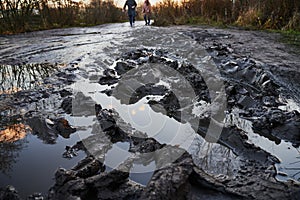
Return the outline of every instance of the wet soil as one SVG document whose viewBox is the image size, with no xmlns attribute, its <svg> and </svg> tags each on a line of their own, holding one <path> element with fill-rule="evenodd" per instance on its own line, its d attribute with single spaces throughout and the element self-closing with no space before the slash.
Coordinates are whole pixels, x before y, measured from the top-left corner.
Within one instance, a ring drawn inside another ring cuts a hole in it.
<svg viewBox="0 0 300 200">
<path fill-rule="evenodd" d="M 98 199 L 288 199 L 300 199 L 300 150 L 300 94 L 298 77 L 300 73 L 300 58 L 295 49 L 281 42 L 280 34 L 232 29 L 219 29 L 208 27 L 171 27 L 167 28 L 145 27 L 139 24 L 132 29 L 125 23 L 88 28 L 77 28 L 45 31 L 13 36 L 1 36 L 1 54 L 2 86 L 0 116 L 1 132 L 0 139 L 2 163 L 0 169 L 3 174 L 8 170 L 12 170 L 12 179 L 18 175 L 12 169 L 18 153 L 24 151 L 24 141 L 28 140 L 30 145 L 30 134 L 47 145 L 63 144 L 64 148 L 60 153 L 60 157 L 68 161 L 73 167 L 60 167 L 61 163 L 52 160 L 57 167 L 55 174 L 50 174 L 54 179 L 44 191 L 25 191 L 18 193 L 21 188 L 11 186 L 6 182 L 1 182 L 0 199 Z M 40 70 L 50 65 L 51 70 L 41 77 Z M 7 69 L 13 68 L 11 78 L 7 80 Z M 39 83 L 35 85 L 30 77 L 38 77 Z M 31 164 L 32 169 L 40 166 L 38 161 Z M 43 152 L 45 156 L 52 155 L 51 151 Z M 31 180 L 25 180 L 22 184 L 29 184 Z M 11 131 L 17 125 L 22 128 Z M 21 76 L 25 72 L 31 76 Z M 6 132 L 13 133 L 14 140 L 11 136 Z"/>
</svg>

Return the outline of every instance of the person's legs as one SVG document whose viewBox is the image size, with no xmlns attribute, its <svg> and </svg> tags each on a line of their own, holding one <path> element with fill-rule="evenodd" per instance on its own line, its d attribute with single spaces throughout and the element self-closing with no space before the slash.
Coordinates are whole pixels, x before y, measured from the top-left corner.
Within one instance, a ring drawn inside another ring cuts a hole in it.
<svg viewBox="0 0 300 200">
<path fill-rule="evenodd" d="M 133 15 L 133 21 L 131 22 L 135 23 L 136 12 L 134 12 Z"/>
<path fill-rule="evenodd" d="M 148 14 L 148 25 L 150 25 L 150 14 Z"/>
<path fill-rule="evenodd" d="M 129 17 L 130 26 L 132 27 L 133 25 L 133 20 L 134 16 L 132 15 L 127 16 Z"/>
<path fill-rule="evenodd" d="M 147 14 L 144 14 L 145 25 L 147 25 Z"/>
</svg>

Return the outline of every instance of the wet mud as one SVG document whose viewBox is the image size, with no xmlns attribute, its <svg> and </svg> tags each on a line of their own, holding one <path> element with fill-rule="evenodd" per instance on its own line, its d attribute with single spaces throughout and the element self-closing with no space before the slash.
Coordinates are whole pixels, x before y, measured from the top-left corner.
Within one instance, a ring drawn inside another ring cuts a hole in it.
<svg viewBox="0 0 300 200">
<path fill-rule="evenodd" d="M 224 30 L 205 27 L 175 27 L 163 29 L 149 27 L 137 29 L 132 34 L 133 38 L 150 31 L 161 36 L 152 36 L 167 41 L 157 47 L 145 44 L 126 48 L 114 44 L 119 50 L 107 47 L 112 53 L 103 62 L 78 57 L 63 67 L 56 68 L 48 77 L 43 77 L 40 84 L 32 89 L 27 88 L 7 94 L 1 94 L 1 127 L 7 127 L 12 124 L 24 124 L 29 127 L 25 130 L 47 144 L 55 144 L 60 137 L 67 139 L 81 130 L 88 130 L 89 134 L 79 140 L 72 145 L 66 145 L 61 157 L 71 160 L 83 152 L 85 156 L 72 168 L 58 168 L 54 175 L 54 184 L 50 186 L 47 194 L 34 193 L 27 199 L 196 199 L 300 199 L 300 193 L 300 161 L 299 157 L 300 133 L 299 86 L 297 80 L 299 73 L 299 58 L 291 52 L 287 52 L 284 45 L 276 41 L 278 35 L 267 36 L 265 33 L 236 30 Z M 112 105 L 116 102 L 128 109 L 132 118 L 149 107 L 151 116 L 159 116 L 176 124 L 188 126 L 193 139 L 187 146 L 182 142 L 172 140 L 168 143 L 166 137 L 176 138 L 178 134 L 186 137 L 184 131 L 167 129 L 165 137 L 145 131 L 139 130 L 139 126 L 128 120 L 117 106 Z M 168 48 L 169 38 L 175 49 L 178 42 L 188 41 L 187 46 L 193 43 L 192 49 L 206 52 L 199 57 L 199 63 L 194 63 L 195 55 L 184 57 L 181 52 Z M 0 199 L 23 199 L 12 185 L 0 189 Z M 109 155 L 117 149 L 124 156 L 113 168 L 109 161 Z M 94 117 L 92 124 L 81 126 L 70 120 L 69 116 L 82 118 Z M 140 172 L 144 180 L 143 184 L 136 180 L 134 168 L 138 166 L 149 167 L 154 165 L 153 169 Z M 37 106 L 44 101 L 53 101 L 50 107 Z M 82 84 L 87 84 L 86 91 L 76 91 Z M 286 160 L 279 152 L 290 154 L 291 159 Z M 11 57 L 0 62 L 16 62 Z M 267 148 L 272 143 L 274 152 Z M 131 109 L 135 105 L 139 105 L 138 109 Z M 218 72 L 213 71 L 212 64 Z M 3 141 L 0 145 L 8 145 Z M 129 44 L 135 43 L 134 38 Z M 31 58 L 23 56 L 25 60 Z M 263 46 L 270 43 L 269 47 Z"/>
</svg>

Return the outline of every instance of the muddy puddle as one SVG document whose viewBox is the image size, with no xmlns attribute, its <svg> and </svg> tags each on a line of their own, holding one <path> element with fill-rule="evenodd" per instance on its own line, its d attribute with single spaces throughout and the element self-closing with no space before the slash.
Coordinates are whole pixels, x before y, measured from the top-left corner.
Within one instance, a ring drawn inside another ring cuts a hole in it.
<svg viewBox="0 0 300 200">
<path fill-rule="evenodd" d="M 287 82 L 292 73 L 300 74 L 295 65 L 281 73 L 276 58 L 272 66 L 256 57 L 256 44 L 267 40 L 264 34 L 259 42 L 256 33 L 208 28 L 182 27 L 161 28 L 144 26 L 138 21 L 135 28 L 130 28 L 127 23 L 106 25 L 97 27 L 54 30 L 31 33 L 27 35 L 2 37 L 0 51 L 3 55 L 1 69 L 0 150 L 0 198 L 12 195 L 17 199 L 31 198 L 60 199 L 110 199 L 152 199 L 163 198 L 196 199 L 202 196 L 221 199 L 263 199 L 267 196 L 272 198 L 295 199 L 299 196 L 300 166 L 300 113 L 299 100 L 297 84 Z M 248 49 L 242 49 L 241 39 L 246 36 L 254 38 L 248 47 L 255 53 L 248 56 Z M 17 62 L 34 63 L 47 63 L 22 65 Z M 285 59 L 290 58 L 284 53 Z"/>
</svg>

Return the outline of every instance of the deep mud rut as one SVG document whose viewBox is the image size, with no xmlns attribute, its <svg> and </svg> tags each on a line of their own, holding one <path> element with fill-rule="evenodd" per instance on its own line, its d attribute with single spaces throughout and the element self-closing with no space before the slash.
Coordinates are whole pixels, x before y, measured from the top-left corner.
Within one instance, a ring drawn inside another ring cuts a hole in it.
<svg viewBox="0 0 300 200">
<path fill-rule="evenodd" d="M 0 96 L 1 152 L 0 198 L 18 199 L 28 197 L 32 199 L 237 199 L 300 199 L 300 161 L 300 117 L 299 56 L 294 49 L 280 42 L 280 35 L 272 33 L 203 27 L 171 27 L 165 28 L 145 27 L 139 21 L 134 29 L 125 24 L 116 24 L 87 28 L 77 28 L 53 30 L 10 36 L 0 36 L 1 91 Z"/>
</svg>

